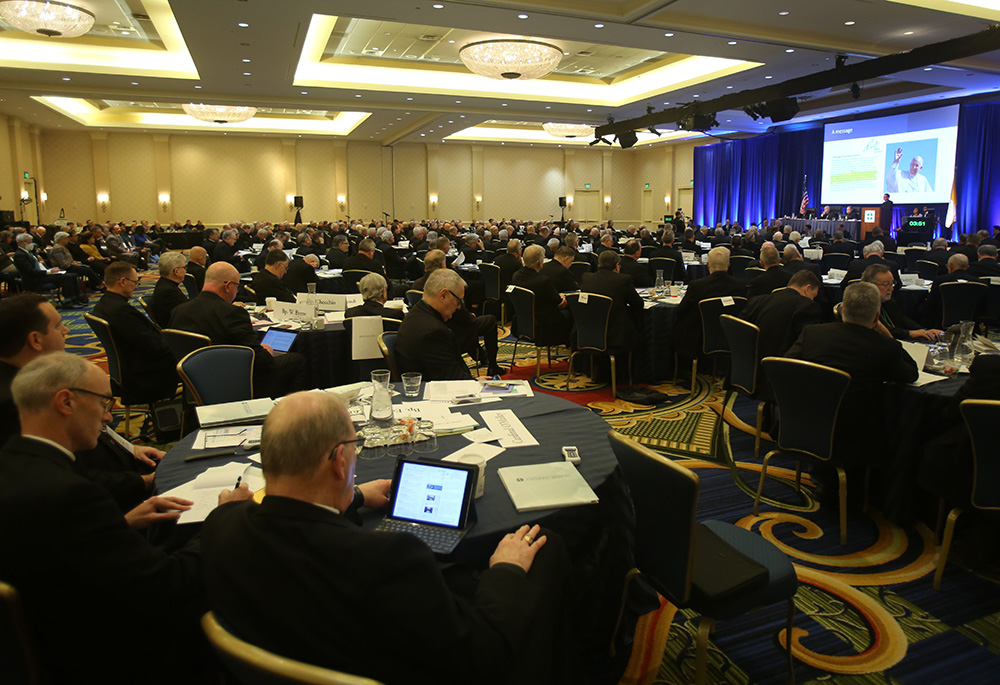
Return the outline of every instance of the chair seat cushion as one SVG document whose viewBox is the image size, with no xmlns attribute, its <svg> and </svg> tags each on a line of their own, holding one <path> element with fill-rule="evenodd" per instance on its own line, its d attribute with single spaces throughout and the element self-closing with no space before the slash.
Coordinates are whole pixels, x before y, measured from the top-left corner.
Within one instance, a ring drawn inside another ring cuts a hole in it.
<svg viewBox="0 0 1000 685">
<path fill-rule="evenodd" d="M 742 614 L 751 609 L 775 603 L 794 595 L 798 584 L 793 565 L 787 557 L 772 544 L 760 536 L 737 526 L 719 521 L 706 521 L 695 526 L 695 552 L 693 581 L 690 606 L 700 613 L 719 619 Z"/>
</svg>

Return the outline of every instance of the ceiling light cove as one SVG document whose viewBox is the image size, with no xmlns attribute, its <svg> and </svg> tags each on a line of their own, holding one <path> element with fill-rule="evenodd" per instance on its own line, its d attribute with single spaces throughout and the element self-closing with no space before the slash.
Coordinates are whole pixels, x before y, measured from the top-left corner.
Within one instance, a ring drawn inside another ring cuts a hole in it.
<svg viewBox="0 0 1000 685">
<path fill-rule="evenodd" d="M 555 74 L 530 80 L 484 77 L 452 67 L 425 61 L 414 64 L 385 59 L 385 66 L 352 60 L 336 60 L 323 55 L 338 20 L 335 16 L 313 15 L 306 36 L 293 83 L 302 88 L 315 87 L 348 89 L 362 91 L 478 97 L 511 101 L 558 101 L 562 104 L 617 107 L 761 66 L 757 63 L 733 59 L 672 54 L 659 65 L 648 65 L 643 69 L 612 79 L 590 78 L 577 75 L 565 77 Z M 498 73 L 510 71 L 500 66 Z"/>
</svg>

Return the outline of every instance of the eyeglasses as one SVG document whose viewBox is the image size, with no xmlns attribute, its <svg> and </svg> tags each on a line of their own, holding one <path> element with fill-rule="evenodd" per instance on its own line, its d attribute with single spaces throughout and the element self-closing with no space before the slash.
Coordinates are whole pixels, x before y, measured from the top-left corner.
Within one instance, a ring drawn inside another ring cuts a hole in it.
<svg viewBox="0 0 1000 685">
<path fill-rule="evenodd" d="M 355 445 L 356 452 L 360 453 L 364 448 L 366 438 L 362 437 L 356 437 L 355 439 L 338 442 L 331 451 L 330 458 L 332 459 L 338 446 L 354 443 Z"/>
<path fill-rule="evenodd" d="M 454 297 L 455 297 L 458 302 L 459 306 L 462 306 L 463 302 L 463 298 L 459 297 L 459 296 L 449 289 L 447 289 L 450 294 Z"/>
<path fill-rule="evenodd" d="M 887 282 L 877 282 L 877 280 L 874 284 L 878 287 L 893 287 L 894 285 L 894 280 L 891 280 Z"/>
<path fill-rule="evenodd" d="M 103 399 L 103 409 L 105 413 L 110 412 L 115 402 L 115 397 L 81 388 L 70 387 L 66 389 L 72 392 L 84 393 Z"/>
<path fill-rule="evenodd" d="M 127 277 L 122 277 L 122 280 L 125 280 L 134 284 L 134 285 L 138 285 L 140 281 L 139 277 L 134 279 Z"/>
</svg>

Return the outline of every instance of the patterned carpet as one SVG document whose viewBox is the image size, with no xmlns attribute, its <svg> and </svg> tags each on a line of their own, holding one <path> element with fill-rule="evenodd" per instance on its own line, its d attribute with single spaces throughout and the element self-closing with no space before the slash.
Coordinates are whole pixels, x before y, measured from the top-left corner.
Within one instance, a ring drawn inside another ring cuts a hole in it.
<svg viewBox="0 0 1000 685">
<path fill-rule="evenodd" d="M 610 385 L 576 374 L 566 392 L 568 349 L 554 350 L 551 368 L 543 354 L 541 376 L 535 380 L 535 349 L 519 343 L 516 364 L 509 378 L 531 378 L 535 390 L 565 397 L 601 415 L 610 426 L 659 451 L 682 460 L 702 478 L 698 518 L 728 521 L 766 537 L 793 559 L 799 579 L 793 647 L 797 682 L 848 685 L 867 683 L 1000 683 L 1000 595 L 996 573 L 966 568 L 961 543 L 953 550 L 940 593 L 930 587 L 937 552 L 932 531 L 921 523 L 901 527 L 883 519 L 875 509 L 868 514 L 853 510 L 848 515 L 848 545 L 839 545 L 836 510 L 793 492 L 794 463 L 775 458 L 765 490 L 765 500 L 796 503 L 792 506 L 762 505 L 760 517 L 752 516 L 752 493 L 756 486 L 760 460 L 753 457 L 753 438 L 746 423 L 753 423 L 756 406 L 728 396 L 721 384 L 699 375 L 695 392 L 668 383 L 651 386 L 671 399 L 656 406 L 636 404 L 612 398 Z M 784 642 L 784 603 L 718 625 L 710 645 L 708 683 L 780 683 L 787 678 L 781 649 Z M 692 682 L 694 667 L 695 614 L 663 602 L 660 609 L 642 618 L 636 630 L 635 648 L 623 684 Z M 82 310 L 63 310 L 64 318 L 71 331 L 68 348 L 102 363 L 103 353 L 82 317 Z M 509 361 L 514 345 L 509 338 L 501 342 L 500 363 Z M 145 274 L 137 296 L 150 291 L 156 275 Z M 764 440 L 761 446 L 762 456 L 773 444 Z M 136 436 L 139 423 L 134 421 L 129 434 Z"/>
</svg>

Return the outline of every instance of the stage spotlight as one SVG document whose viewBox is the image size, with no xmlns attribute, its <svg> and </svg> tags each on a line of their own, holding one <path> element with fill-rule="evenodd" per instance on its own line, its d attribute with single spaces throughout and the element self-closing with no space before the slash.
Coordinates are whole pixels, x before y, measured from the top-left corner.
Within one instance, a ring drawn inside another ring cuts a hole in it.
<svg viewBox="0 0 1000 685">
<path fill-rule="evenodd" d="M 590 144 L 589 142 L 589 146 L 593 146 L 602 143 L 606 144 L 610 146 L 613 144 L 604 137 L 595 138 Z"/>
<path fill-rule="evenodd" d="M 646 110 L 646 115 L 650 115 L 654 113 L 654 107 L 650 105 L 647 105 Z"/>
<path fill-rule="evenodd" d="M 635 131 L 626 131 L 616 135 L 616 139 L 622 149 L 627 149 L 633 147 L 637 141 L 637 135 Z"/>
<path fill-rule="evenodd" d="M 743 111 L 755 121 L 760 118 L 754 110 L 753 106 L 749 105 L 743 108 Z"/>
<path fill-rule="evenodd" d="M 658 130 L 653 127 L 650 127 L 646 130 L 650 133 L 660 138 L 661 134 Z"/>
<path fill-rule="evenodd" d="M 850 91 L 853 99 L 856 100 L 860 98 L 861 94 L 861 89 L 858 83 L 854 82 L 850 87 Z"/>
<path fill-rule="evenodd" d="M 838 54 L 835 58 L 835 68 L 842 68 L 845 64 L 848 58 L 845 54 Z"/>
</svg>

